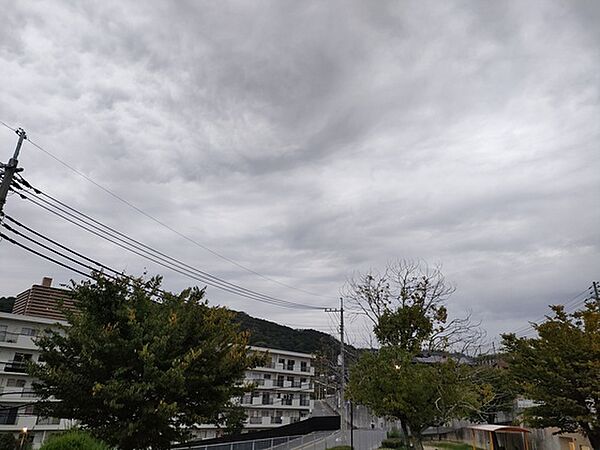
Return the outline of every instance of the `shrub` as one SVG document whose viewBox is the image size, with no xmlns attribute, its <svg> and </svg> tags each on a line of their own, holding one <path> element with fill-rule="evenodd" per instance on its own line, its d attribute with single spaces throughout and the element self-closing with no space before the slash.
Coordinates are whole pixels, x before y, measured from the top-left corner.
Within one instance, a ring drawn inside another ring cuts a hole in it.
<svg viewBox="0 0 600 450">
<path fill-rule="evenodd" d="M 394 438 L 401 438 L 402 436 L 398 428 L 394 427 L 389 431 L 387 433 L 387 438 L 391 439 Z"/>
<path fill-rule="evenodd" d="M 396 449 L 400 449 L 404 448 L 404 443 L 402 439 L 398 438 L 387 438 L 382 441 L 381 446 L 381 447 L 386 448 Z"/>
<path fill-rule="evenodd" d="M 13 434 L 11 433 L 1 433 L 0 436 L 0 450 L 15 450 L 16 448 L 17 442 Z"/>
<path fill-rule="evenodd" d="M 39 450 L 110 450 L 110 447 L 104 443 L 94 438 L 87 433 L 80 430 L 74 430 L 51 437 Z"/>
</svg>

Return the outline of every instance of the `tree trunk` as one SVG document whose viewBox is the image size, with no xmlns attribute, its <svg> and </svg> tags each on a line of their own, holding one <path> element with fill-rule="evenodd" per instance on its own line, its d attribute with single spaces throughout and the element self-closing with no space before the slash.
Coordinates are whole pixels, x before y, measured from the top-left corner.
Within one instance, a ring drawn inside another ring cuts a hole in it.
<svg viewBox="0 0 600 450">
<path fill-rule="evenodd" d="M 419 435 L 414 435 L 414 449 L 417 450 L 423 450 L 423 446 L 422 437 L 419 433 Z"/>
<path fill-rule="evenodd" d="M 400 422 L 403 433 L 403 438 L 405 442 L 405 445 L 409 445 L 410 438 L 409 433 L 408 427 L 404 418 L 400 418 Z"/>
</svg>

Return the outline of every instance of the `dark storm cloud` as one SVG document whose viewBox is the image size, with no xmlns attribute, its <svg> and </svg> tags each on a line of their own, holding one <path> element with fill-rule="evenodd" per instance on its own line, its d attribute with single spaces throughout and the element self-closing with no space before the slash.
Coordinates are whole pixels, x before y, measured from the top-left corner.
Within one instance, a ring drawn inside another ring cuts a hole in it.
<svg viewBox="0 0 600 450">
<path fill-rule="evenodd" d="M 316 297 L 258 278 L 181 239 L 108 196 L 28 146 L 21 157 L 28 179 L 88 213 L 169 253 L 246 286 L 285 298 L 332 306 L 346 277 L 401 256 L 441 263 L 458 288 L 453 301 L 455 313 L 470 307 L 493 335 L 542 315 L 546 304 L 570 298 L 598 278 L 600 209 L 598 172 L 600 40 L 598 2 L 292 2 L 107 2 L 5 4 L 4 26 L 0 30 L 0 119 L 25 127 L 36 141 L 133 203 L 200 242 L 268 276 L 303 289 L 325 293 L 327 298 Z M 165 271 L 72 229 L 11 198 L 9 213 L 129 273 Z M 1 243 L 2 294 L 17 292 L 47 273 L 64 282 L 69 274 Z M 290 313 L 209 291 L 211 300 L 288 323 Z M 331 325 L 320 313 L 300 313 L 297 323 Z M 193 282 L 176 274 L 165 273 L 166 286 L 177 290 Z M 8 131 L 0 133 L 0 148 L 12 149 L 15 138 Z"/>
</svg>

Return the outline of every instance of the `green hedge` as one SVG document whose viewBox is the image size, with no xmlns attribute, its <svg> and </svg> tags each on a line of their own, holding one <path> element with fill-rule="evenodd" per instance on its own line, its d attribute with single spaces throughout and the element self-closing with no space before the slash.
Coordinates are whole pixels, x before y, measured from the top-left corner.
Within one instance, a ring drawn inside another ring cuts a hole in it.
<svg viewBox="0 0 600 450">
<path fill-rule="evenodd" d="M 53 436 L 39 449 L 42 450 L 111 450 L 109 446 L 93 437 L 87 433 L 80 430 L 74 430 Z"/>
<path fill-rule="evenodd" d="M 405 446 L 404 441 L 400 438 L 388 438 L 383 440 L 381 444 L 381 448 L 400 449 L 404 448 Z"/>
</svg>

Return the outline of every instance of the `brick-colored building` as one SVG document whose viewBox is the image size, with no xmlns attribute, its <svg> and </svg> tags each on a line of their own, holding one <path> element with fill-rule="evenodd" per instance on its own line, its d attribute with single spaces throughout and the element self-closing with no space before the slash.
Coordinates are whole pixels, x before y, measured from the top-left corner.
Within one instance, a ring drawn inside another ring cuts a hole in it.
<svg viewBox="0 0 600 450">
<path fill-rule="evenodd" d="M 65 317 L 59 306 L 62 301 L 63 306 L 69 309 L 74 308 L 74 303 L 68 290 L 54 287 L 52 287 L 52 278 L 44 277 L 40 285 L 34 285 L 29 289 L 17 295 L 13 308 L 12 313 L 16 314 L 39 317 L 58 320 L 65 320 Z"/>
</svg>

